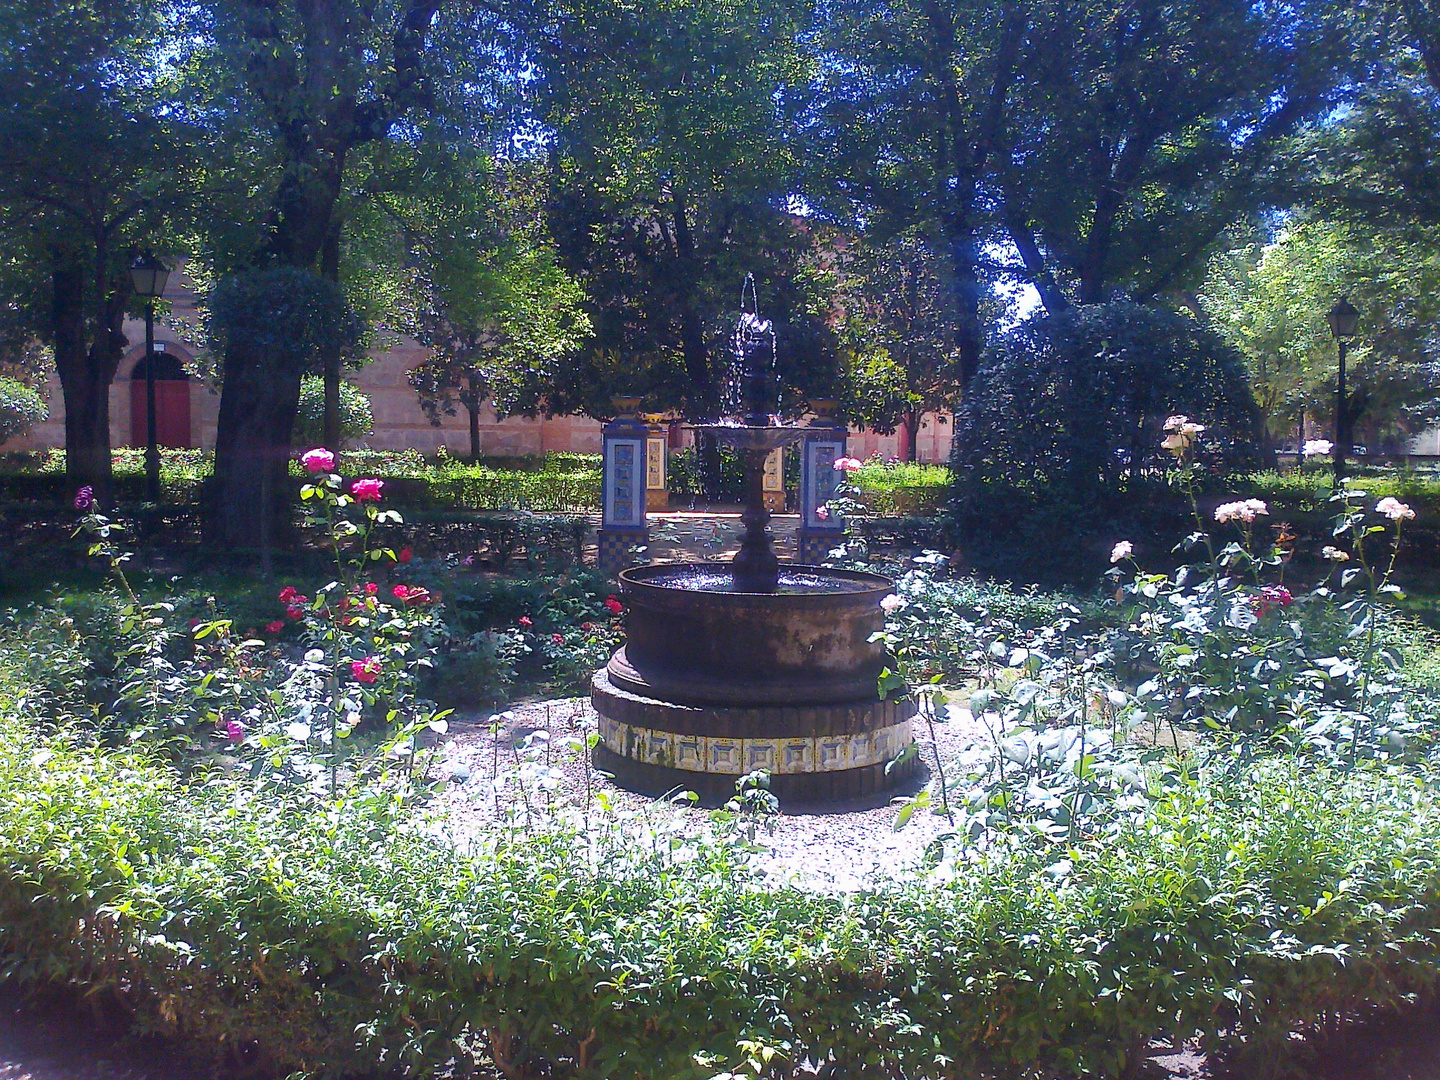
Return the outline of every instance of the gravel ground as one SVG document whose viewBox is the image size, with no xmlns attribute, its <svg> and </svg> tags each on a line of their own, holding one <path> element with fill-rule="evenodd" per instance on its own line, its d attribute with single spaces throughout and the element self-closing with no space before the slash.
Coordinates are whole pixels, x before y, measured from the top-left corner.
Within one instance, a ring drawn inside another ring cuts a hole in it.
<svg viewBox="0 0 1440 1080">
<path fill-rule="evenodd" d="M 607 784 L 588 766 L 587 755 L 574 744 L 596 723 L 587 698 L 519 703 L 503 713 L 497 725 L 486 715 L 452 718 L 449 737 L 440 750 L 438 770 L 453 779 L 440 798 L 458 834 L 471 833 L 509 811 L 520 812 L 527 796 L 533 806 L 578 805 L 586 799 L 586 784 L 603 785 L 620 814 L 655 806 L 657 801 Z M 948 723 L 936 725 L 936 745 L 922 748 L 926 766 L 921 775 L 896 792 L 866 800 L 819 804 L 782 804 L 768 831 L 761 831 L 755 840 L 765 851 L 758 861 L 764 872 L 803 886 L 827 890 L 854 890 L 917 864 L 933 840 L 950 828 L 944 816 L 918 811 L 903 830 L 893 829 L 898 810 L 891 798 L 913 795 L 929 783 L 936 748 L 947 765 L 979 753 L 988 734 L 966 711 L 959 710 Z M 681 807 L 678 814 L 698 832 L 710 824 L 708 807 Z M 550 739 L 531 742 L 528 756 L 523 744 L 536 731 L 549 731 Z M 519 792 L 520 774 L 528 766 L 525 796 Z"/>
</svg>

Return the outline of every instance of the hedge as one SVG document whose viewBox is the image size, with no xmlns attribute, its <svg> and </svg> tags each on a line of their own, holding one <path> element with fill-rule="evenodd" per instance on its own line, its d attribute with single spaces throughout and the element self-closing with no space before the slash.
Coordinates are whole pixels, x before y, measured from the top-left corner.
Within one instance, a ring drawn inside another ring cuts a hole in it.
<svg viewBox="0 0 1440 1080">
<path fill-rule="evenodd" d="M 457 508 L 488 511 L 518 510 L 545 513 L 572 513 L 599 510 L 601 496 L 600 468 L 588 455 L 552 455 L 540 462 L 521 460 L 512 468 L 471 465 L 451 459 L 431 464 L 415 453 L 359 451 L 341 454 L 340 467 L 346 476 L 377 476 L 386 481 L 386 497 L 403 508 Z M 8 455 L 8 469 L 0 472 L 0 498 L 64 507 L 75 497 L 65 478 L 63 451 Z M 211 470 L 211 456 L 199 450 L 167 450 L 162 453 L 161 486 L 164 501 L 182 503 L 200 501 Z M 140 502 L 145 495 L 142 451 L 127 449 L 114 451 L 114 497 L 123 502 Z M 303 471 L 297 462 L 291 468 L 297 488 L 303 481 Z"/>
<path fill-rule="evenodd" d="M 1201 1036 L 1212 1046 L 1244 1039 L 1257 1061 L 1277 1068 L 1292 1029 L 1367 1005 L 1388 1005 L 1435 985 L 1440 937 L 1440 805 L 1424 780 L 1397 775 L 1308 773 L 1283 762 L 1251 767 L 1228 785 L 1205 777 L 1159 800 L 1113 835 L 1060 852 L 1001 845 L 971 860 L 854 895 L 822 895 L 753 879 L 738 847 L 675 841 L 665 830 L 616 839 L 636 822 L 614 821 L 597 848 L 559 825 L 541 834 L 485 833 L 460 850 L 437 831 L 374 809 L 320 807 L 220 778 L 192 787 L 133 751 L 106 752 L 34 735 L 12 719 L 0 727 L 0 952 L 5 978 L 27 985 L 68 986 L 123 1003 L 137 1026 L 264 1073 L 335 1077 L 403 1068 L 422 1075 L 440 1070 L 467 1038 L 479 1037 L 505 1076 L 704 1080 L 734 1071 L 786 1077 L 800 1059 L 833 1062 L 833 1075 L 916 1078 L 1122 1076 L 1152 1040 Z"/>
</svg>

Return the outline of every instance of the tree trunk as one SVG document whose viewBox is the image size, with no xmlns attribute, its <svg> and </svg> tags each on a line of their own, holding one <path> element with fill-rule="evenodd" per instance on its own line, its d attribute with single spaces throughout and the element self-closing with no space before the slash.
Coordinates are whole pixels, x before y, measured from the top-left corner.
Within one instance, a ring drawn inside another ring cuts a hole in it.
<svg viewBox="0 0 1440 1080">
<path fill-rule="evenodd" d="M 324 400 L 323 405 L 323 440 L 326 448 L 338 452 L 341 448 L 342 439 L 340 415 L 340 384 L 341 376 L 339 351 L 331 350 L 326 353 L 323 363 Z M 320 275 L 335 283 L 339 281 L 340 227 L 339 221 L 336 217 L 332 221 L 322 250 L 320 264 Z"/>
<path fill-rule="evenodd" d="M 280 370 L 264 355 L 242 352 L 224 357 L 224 387 L 218 424 L 209 534 L 210 541 L 216 548 L 235 553 L 268 555 L 273 548 L 287 546 L 293 539 L 291 513 L 293 498 L 288 473 L 291 434 L 300 391 L 299 370 Z"/>
<path fill-rule="evenodd" d="M 115 286 L 104 300 L 92 334 L 87 334 L 85 306 L 85 270 L 80 260 L 67 253 L 57 253 L 52 269 L 52 320 L 54 353 L 65 406 L 66 476 L 70 489 L 90 485 L 104 502 L 112 496 L 109 390 L 126 342 L 121 330 L 125 298 Z"/>
<path fill-rule="evenodd" d="M 468 415 L 468 422 L 470 449 L 470 458 L 472 463 L 478 462 L 481 456 L 481 446 L 479 426 L 479 405 L 466 401 L 465 405 Z"/>
<path fill-rule="evenodd" d="M 917 459 L 917 443 L 920 414 L 916 411 L 910 411 L 903 414 L 899 430 L 904 432 L 897 448 L 899 459 L 906 463 L 915 463 Z"/>
<path fill-rule="evenodd" d="M 680 336 L 683 361 L 691 389 L 688 405 L 692 420 L 713 420 L 719 417 L 721 402 L 715 375 L 709 363 L 702 318 L 695 309 L 693 290 L 695 253 L 693 237 L 683 196 L 677 191 L 672 194 L 672 221 L 675 249 L 680 267 L 677 284 L 681 294 Z M 698 466 L 707 502 L 719 498 L 721 483 L 721 460 L 718 444 L 711 433 L 698 431 L 696 447 Z"/>
<path fill-rule="evenodd" d="M 71 493 L 83 486 L 91 486 L 104 503 L 110 501 L 112 485 L 109 385 L 90 379 L 61 380 L 65 414 L 66 480 Z"/>
</svg>

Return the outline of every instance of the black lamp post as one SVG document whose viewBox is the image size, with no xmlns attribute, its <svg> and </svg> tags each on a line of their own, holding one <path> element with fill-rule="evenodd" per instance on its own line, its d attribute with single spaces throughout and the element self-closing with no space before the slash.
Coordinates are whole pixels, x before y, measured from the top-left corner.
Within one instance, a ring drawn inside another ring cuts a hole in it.
<svg viewBox="0 0 1440 1080">
<path fill-rule="evenodd" d="M 1346 414 L 1346 359 L 1349 340 L 1355 336 L 1358 326 L 1359 312 L 1348 300 L 1347 296 L 1342 296 L 1327 314 L 1326 318 L 1338 346 L 1338 369 L 1335 412 L 1334 478 L 1337 488 L 1343 480 L 1346 454 L 1348 450 L 1348 424 Z"/>
<path fill-rule="evenodd" d="M 157 504 L 160 499 L 159 463 L 157 435 L 153 324 L 155 300 L 163 294 L 171 270 L 148 250 L 129 267 L 133 285 L 137 295 L 146 299 L 146 332 L 145 355 L 147 425 L 147 441 L 145 457 L 147 500 Z"/>
</svg>

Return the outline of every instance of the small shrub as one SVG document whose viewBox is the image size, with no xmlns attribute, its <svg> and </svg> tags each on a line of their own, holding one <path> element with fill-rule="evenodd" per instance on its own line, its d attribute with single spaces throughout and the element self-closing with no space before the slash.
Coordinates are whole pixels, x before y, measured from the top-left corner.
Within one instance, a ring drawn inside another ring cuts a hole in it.
<svg viewBox="0 0 1440 1080">
<path fill-rule="evenodd" d="M 308 375 L 302 378 L 295 428 L 294 445 L 302 449 L 322 445 L 324 441 L 324 378 L 318 375 Z M 373 411 L 369 397 L 348 380 L 341 379 L 339 386 L 339 403 L 340 435 L 342 443 L 352 442 L 371 433 L 374 426 Z"/>
<path fill-rule="evenodd" d="M 48 408 L 40 394 L 36 390 L 13 378 L 0 375 L 0 443 L 27 433 L 33 424 L 44 421 L 49 415 Z"/>
</svg>

